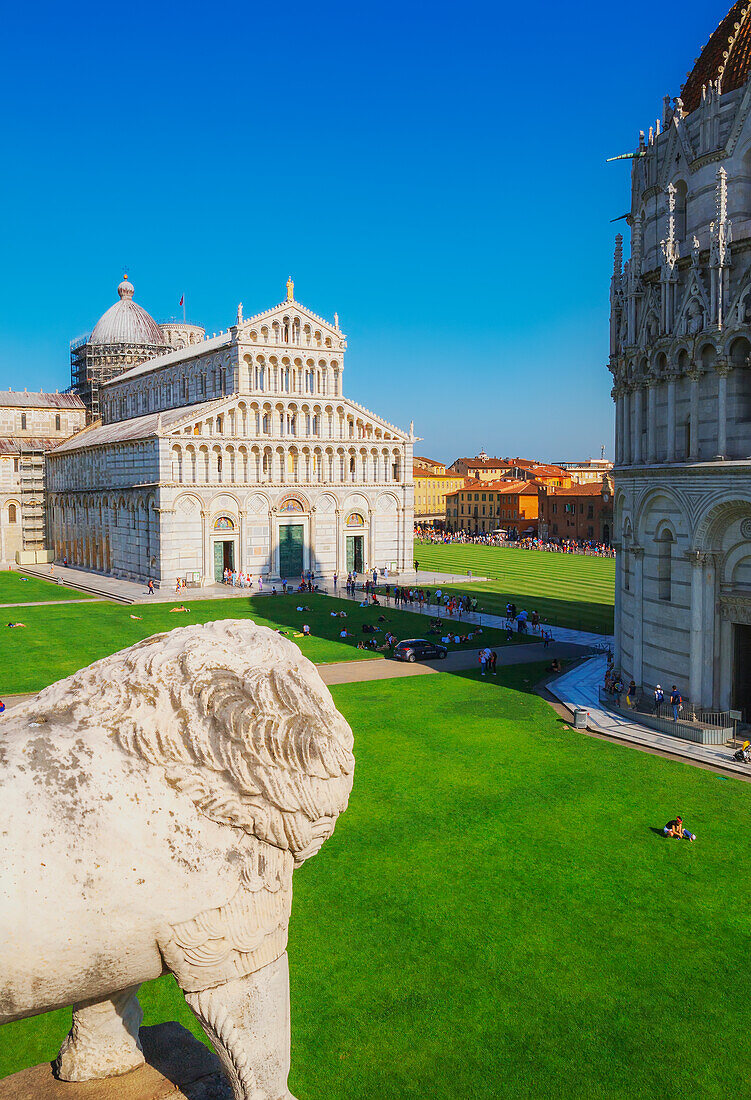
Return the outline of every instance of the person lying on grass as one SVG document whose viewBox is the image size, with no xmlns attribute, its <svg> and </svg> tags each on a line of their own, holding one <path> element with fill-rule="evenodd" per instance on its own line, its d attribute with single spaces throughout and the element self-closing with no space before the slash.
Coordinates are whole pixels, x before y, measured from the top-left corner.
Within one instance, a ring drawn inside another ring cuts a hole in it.
<svg viewBox="0 0 751 1100">
<path fill-rule="evenodd" d="M 340 632 L 339 636 L 344 639 L 345 638 L 352 637 L 353 635 L 348 632 L 345 626 Z"/>
<path fill-rule="evenodd" d="M 26 624 L 19 622 L 8 622 L 8 628 L 14 629 L 17 628 L 25 628 Z"/>
<path fill-rule="evenodd" d="M 664 836 L 686 839 L 690 841 L 696 841 L 696 835 L 684 828 L 682 818 L 679 816 L 665 824 L 663 831 Z"/>
<path fill-rule="evenodd" d="M 189 609 L 183 605 L 179 605 L 181 606 L 171 608 L 169 613 L 188 613 Z"/>
</svg>

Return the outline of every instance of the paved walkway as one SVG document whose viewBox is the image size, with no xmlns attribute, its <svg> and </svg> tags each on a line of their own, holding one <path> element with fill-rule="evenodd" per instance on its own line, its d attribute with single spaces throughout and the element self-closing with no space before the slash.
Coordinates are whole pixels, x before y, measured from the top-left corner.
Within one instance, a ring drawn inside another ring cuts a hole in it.
<svg viewBox="0 0 751 1100">
<path fill-rule="evenodd" d="M 477 649 L 451 651 L 444 660 L 411 663 L 382 658 L 327 663 L 316 666 L 326 685 L 373 681 L 439 673 L 459 672 L 478 668 Z M 581 656 L 581 647 L 565 644 L 553 644 L 544 654 L 538 642 L 527 645 L 515 645 L 497 649 L 499 666 L 535 663 L 549 658 L 558 657 L 561 661 Z M 34 697 L 36 693 L 5 695 L 4 700 L 8 711 Z"/>
<path fill-rule="evenodd" d="M 607 659 L 603 656 L 586 660 L 566 674 L 547 683 L 547 690 L 570 710 L 581 706 L 589 712 L 588 728 L 604 736 L 709 767 L 751 778 L 751 767 L 732 760 L 734 749 L 726 745 L 702 745 L 658 732 L 641 725 L 627 717 L 603 707 L 599 700 L 599 687 L 603 682 Z"/>
</svg>

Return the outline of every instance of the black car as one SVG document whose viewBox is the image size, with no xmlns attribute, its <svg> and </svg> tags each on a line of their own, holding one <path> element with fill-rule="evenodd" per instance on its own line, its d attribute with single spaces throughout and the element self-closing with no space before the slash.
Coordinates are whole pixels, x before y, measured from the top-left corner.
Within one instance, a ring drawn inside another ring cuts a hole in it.
<svg viewBox="0 0 751 1100">
<path fill-rule="evenodd" d="M 419 660 L 442 659 L 447 656 L 447 647 L 424 639 L 412 639 L 398 642 L 393 651 L 394 659 L 412 662 Z"/>
</svg>

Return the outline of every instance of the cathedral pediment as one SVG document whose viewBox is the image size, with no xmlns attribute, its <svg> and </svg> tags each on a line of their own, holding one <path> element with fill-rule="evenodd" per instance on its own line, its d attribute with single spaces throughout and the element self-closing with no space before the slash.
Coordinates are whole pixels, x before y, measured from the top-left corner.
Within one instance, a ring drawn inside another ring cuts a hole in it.
<svg viewBox="0 0 751 1100">
<path fill-rule="evenodd" d="M 346 348 L 346 335 L 339 329 L 337 314 L 332 322 L 317 315 L 292 297 L 247 319 L 242 316 L 242 305 L 238 308 L 237 337 L 240 342 L 267 344 L 291 344 L 302 347 L 322 347 L 339 350 Z"/>
</svg>

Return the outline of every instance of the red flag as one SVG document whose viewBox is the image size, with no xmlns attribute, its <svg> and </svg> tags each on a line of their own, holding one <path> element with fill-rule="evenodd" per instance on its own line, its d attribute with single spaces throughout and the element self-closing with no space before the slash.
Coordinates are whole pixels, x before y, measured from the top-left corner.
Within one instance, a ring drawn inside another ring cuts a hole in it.
<svg viewBox="0 0 751 1100">
<path fill-rule="evenodd" d="M 181 308 L 184 304 L 184 295 L 183 293 L 179 302 L 179 305 Z"/>
</svg>

